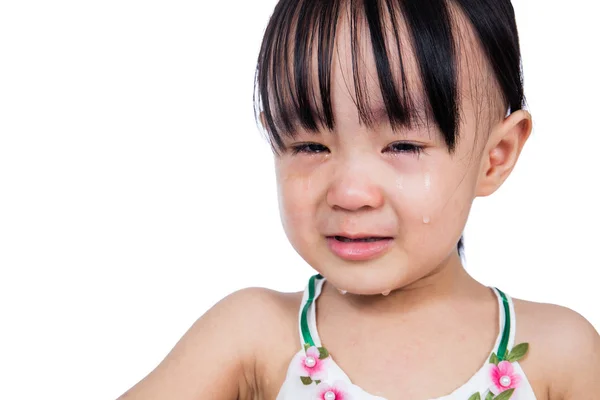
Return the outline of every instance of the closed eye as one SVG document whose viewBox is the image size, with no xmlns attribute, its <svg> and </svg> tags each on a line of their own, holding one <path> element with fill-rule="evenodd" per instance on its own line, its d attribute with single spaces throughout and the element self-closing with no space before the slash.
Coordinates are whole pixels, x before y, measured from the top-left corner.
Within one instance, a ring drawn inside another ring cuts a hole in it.
<svg viewBox="0 0 600 400">
<path fill-rule="evenodd" d="M 392 153 L 400 153 L 398 154 L 405 153 L 412 154 L 417 156 L 424 152 L 425 148 L 424 146 L 411 143 L 407 142 L 394 142 L 385 147 L 382 151 L 383 154 L 387 152 Z"/>
<path fill-rule="evenodd" d="M 307 143 L 303 143 L 290 146 L 291 151 L 294 155 L 302 153 L 309 154 L 317 154 L 321 153 L 330 152 L 326 146 L 312 142 Z"/>
</svg>

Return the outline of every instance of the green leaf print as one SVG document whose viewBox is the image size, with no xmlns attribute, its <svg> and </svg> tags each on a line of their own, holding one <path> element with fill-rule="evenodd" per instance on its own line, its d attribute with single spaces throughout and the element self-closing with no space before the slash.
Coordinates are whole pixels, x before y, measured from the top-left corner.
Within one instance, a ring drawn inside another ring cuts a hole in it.
<svg viewBox="0 0 600 400">
<path fill-rule="evenodd" d="M 493 354 L 490 357 L 489 362 L 494 364 L 497 365 L 498 365 L 499 361 L 498 357 L 495 353 L 491 353 Z"/>
<path fill-rule="evenodd" d="M 301 380 L 304 385 L 309 385 L 313 382 L 311 378 L 309 377 L 300 377 Z"/>
<path fill-rule="evenodd" d="M 492 400 L 494 396 L 495 395 L 491 392 L 488 392 L 487 396 L 486 396 L 485 400 Z"/>
<path fill-rule="evenodd" d="M 528 351 L 529 344 L 527 343 L 521 343 L 513 348 L 506 359 L 507 361 L 511 362 L 515 362 L 520 360 L 525 356 Z"/>
<path fill-rule="evenodd" d="M 311 345 L 307 343 L 305 343 L 304 346 L 305 353 L 307 349 L 311 347 Z"/>
<path fill-rule="evenodd" d="M 476 393 L 474 394 L 470 397 L 469 398 L 468 400 L 481 400 L 481 398 L 480 393 Z"/>
<path fill-rule="evenodd" d="M 510 399 L 514 391 L 514 389 L 510 389 L 501 393 L 497 396 L 492 399 L 494 400 L 506 400 Z"/>
<path fill-rule="evenodd" d="M 328 357 L 329 355 L 329 354 L 326 348 L 322 347 L 320 347 L 318 348 L 319 354 L 319 359 L 324 359 Z"/>
</svg>

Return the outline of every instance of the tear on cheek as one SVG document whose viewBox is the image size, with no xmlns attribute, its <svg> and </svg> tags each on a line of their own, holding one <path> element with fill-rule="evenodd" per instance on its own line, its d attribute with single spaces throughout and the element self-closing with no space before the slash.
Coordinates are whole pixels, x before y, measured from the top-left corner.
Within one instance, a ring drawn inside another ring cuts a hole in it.
<svg viewBox="0 0 600 400">
<path fill-rule="evenodd" d="M 429 172 L 426 172 L 424 175 L 424 184 L 425 190 L 428 194 L 430 192 L 431 186 L 431 176 Z M 426 215 L 424 215 L 422 220 L 424 224 L 429 224 L 430 222 L 430 217 Z"/>
<path fill-rule="evenodd" d="M 398 175 L 395 179 L 394 185 L 397 193 L 400 206 L 406 209 L 410 207 L 409 213 L 413 215 L 415 219 L 420 217 L 423 224 L 430 224 L 432 211 L 435 209 L 434 193 L 432 191 L 432 175 L 427 170 L 413 175 Z"/>
<path fill-rule="evenodd" d="M 426 191 L 429 191 L 431 188 L 431 176 L 427 171 L 424 176 L 424 186 Z"/>
<path fill-rule="evenodd" d="M 404 188 L 403 177 L 401 174 L 396 180 L 396 186 L 399 190 L 403 190 Z"/>
</svg>

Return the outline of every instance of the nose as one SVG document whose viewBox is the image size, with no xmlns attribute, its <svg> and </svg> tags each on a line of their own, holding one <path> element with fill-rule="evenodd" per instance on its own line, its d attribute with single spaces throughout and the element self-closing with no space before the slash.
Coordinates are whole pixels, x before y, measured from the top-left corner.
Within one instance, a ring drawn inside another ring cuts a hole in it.
<svg viewBox="0 0 600 400">
<path fill-rule="evenodd" d="M 339 166 L 333 178 L 327 193 L 327 202 L 330 207 L 334 209 L 341 209 L 349 211 L 354 211 L 371 208 L 373 209 L 381 207 L 384 201 L 384 197 L 381 188 L 377 183 L 376 176 L 376 171 L 372 171 L 363 164 L 363 166 L 357 165 L 350 166 L 346 164 Z"/>
</svg>

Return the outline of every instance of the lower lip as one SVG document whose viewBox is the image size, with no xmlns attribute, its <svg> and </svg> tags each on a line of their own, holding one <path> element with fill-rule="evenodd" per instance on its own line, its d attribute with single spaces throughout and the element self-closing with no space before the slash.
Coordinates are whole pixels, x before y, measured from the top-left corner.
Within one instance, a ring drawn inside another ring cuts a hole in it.
<svg viewBox="0 0 600 400">
<path fill-rule="evenodd" d="M 328 236 L 327 241 L 328 246 L 332 252 L 342 259 L 353 261 L 362 261 L 372 259 L 384 253 L 391 246 L 393 239 L 385 239 L 369 242 L 343 242 Z"/>
</svg>

